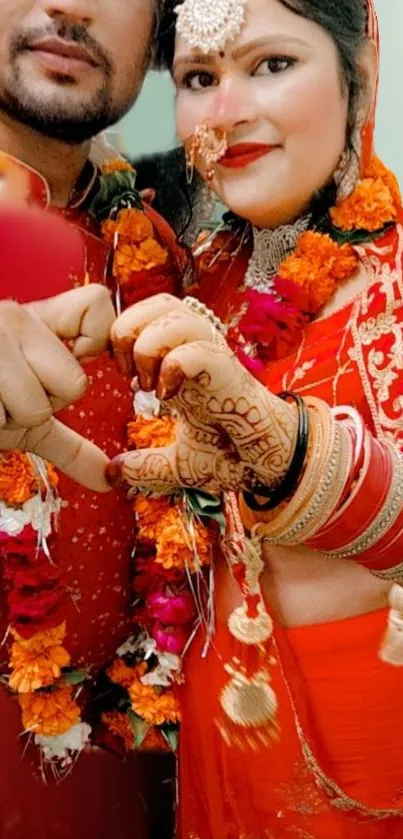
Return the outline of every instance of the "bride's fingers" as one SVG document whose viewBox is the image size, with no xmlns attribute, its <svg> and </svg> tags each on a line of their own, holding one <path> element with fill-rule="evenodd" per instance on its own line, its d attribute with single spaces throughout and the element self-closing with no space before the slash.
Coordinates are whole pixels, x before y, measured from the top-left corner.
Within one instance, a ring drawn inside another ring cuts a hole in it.
<svg viewBox="0 0 403 839">
<path fill-rule="evenodd" d="M 166 494 L 171 494 L 181 486 L 175 468 L 176 450 L 175 444 L 164 448 L 146 449 L 130 452 L 115 457 L 107 467 L 107 479 L 111 485 L 118 488 L 144 490 Z"/>
<path fill-rule="evenodd" d="M 181 310 L 174 310 L 158 318 L 149 326 L 144 329 L 136 342 L 134 352 L 134 361 L 141 388 L 146 391 L 152 390 L 156 388 L 160 367 L 163 360 L 172 350 L 179 346 L 200 341 L 209 341 L 212 337 L 212 325 L 206 320 L 184 308 Z"/>
<path fill-rule="evenodd" d="M 169 312 L 184 308 L 183 303 L 174 296 L 167 294 L 160 294 L 131 306 L 116 319 L 111 329 L 110 337 L 114 351 L 116 362 L 121 372 L 128 375 L 134 372 L 133 349 L 134 344 L 143 330 L 157 318 Z"/>
<path fill-rule="evenodd" d="M 166 356 L 161 365 L 157 385 L 157 396 L 161 399 L 170 400 L 178 394 L 183 383 L 186 379 L 191 380 L 195 383 L 203 396 L 203 400 L 217 392 L 230 389 L 232 385 L 236 388 L 234 359 L 229 349 L 225 347 L 217 346 L 210 342 L 202 341 L 197 341 L 190 344 L 181 345 L 170 352 Z"/>
</svg>

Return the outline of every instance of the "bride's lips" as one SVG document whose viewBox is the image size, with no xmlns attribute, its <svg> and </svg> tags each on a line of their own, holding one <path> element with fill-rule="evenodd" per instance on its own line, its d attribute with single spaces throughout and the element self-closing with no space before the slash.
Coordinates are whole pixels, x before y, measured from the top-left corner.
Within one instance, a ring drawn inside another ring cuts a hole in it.
<svg viewBox="0 0 403 839">
<path fill-rule="evenodd" d="M 278 146 L 258 143 L 240 143 L 229 147 L 226 153 L 219 161 L 219 165 L 228 168 L 236 169 L 237 168 L 244 168 L 279 147 Z"/>
</svg>

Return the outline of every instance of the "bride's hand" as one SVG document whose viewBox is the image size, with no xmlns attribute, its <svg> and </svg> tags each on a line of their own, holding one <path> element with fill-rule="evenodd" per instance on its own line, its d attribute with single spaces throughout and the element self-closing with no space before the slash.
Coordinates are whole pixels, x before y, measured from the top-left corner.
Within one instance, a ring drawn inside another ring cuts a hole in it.
<svg viewBox="0 0 403 839">
<path fill-rule="evenodd" d="M 112 340 L 120 358 L 132 356 L 141 387 L 145 390 L 156 390 L 159 398 L 170 402 L 179 415 L 175 443 L 165 448 L 130 452 L 115 459 L 109 472 L 112 480 L 134 488 L 171 492 L 179 487 L 196 488 L 216 494 L 226 490 L 254 490 L 260 485 L 274 489 L 287 472 L 294 450 L 298 421 L 296 413 L 288 404 L 274 396 L 248 373 L 235 357 L 222 337 L 208 320 L 174 297 L 161 295 L 138 304 L 125 312 L 112 327 Z"/>
</svg>

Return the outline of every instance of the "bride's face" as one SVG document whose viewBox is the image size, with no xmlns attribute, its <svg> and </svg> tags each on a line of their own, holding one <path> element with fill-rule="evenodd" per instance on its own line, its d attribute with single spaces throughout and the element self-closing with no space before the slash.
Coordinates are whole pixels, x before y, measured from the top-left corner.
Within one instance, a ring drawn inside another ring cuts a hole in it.
<svg viewBox="0 0 403 839">
<path fill-rule="evenodd" d="M 181 37 L 177 38 L 173 75 L 177 90 L 177 128 L 180 139 L 185 142 L 194 132 L 197 125 L 205 121 L 228 132 L 230 151 L 217 166 L 212 187 L 225 205 L 238 215 L 261 227 L 272 227 L 293 220 L 305 210 L 314 195 L 332 176 L 345 146 L 348 102 L 337 51 L 332 38 L 318 25 L 293 13 L 277 0 L 248 0 L 246 24 L 237 40 L 227 44 L 221 53 L 205 55 L 189 48 Z"/>
</svg>

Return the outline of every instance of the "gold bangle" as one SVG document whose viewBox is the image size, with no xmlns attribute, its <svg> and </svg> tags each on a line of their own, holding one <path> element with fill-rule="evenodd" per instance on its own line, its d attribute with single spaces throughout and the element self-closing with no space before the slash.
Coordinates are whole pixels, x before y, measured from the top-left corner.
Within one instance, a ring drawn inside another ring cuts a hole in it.
<svg viewBox="0 0 403 839">
<path fill-rule="evenodd" d="M 326 442 L 325 424 L 321 405 L 316 411 L 316 405 L 311 404 L 311 425 L 310 454 L 302 480 L 296 492 L 285 508 L 279 511 L 277 515 L 269 523 L 262 525 L 260 532 L 266 541 L 276 544 L 292 525 L 295 520 L 300 518 L 302 511 L 310 501 L 315 492 L 323 461 L 323 453 Z M 330 422 L 327 429 L 330 431 Z"/>
</svg>

